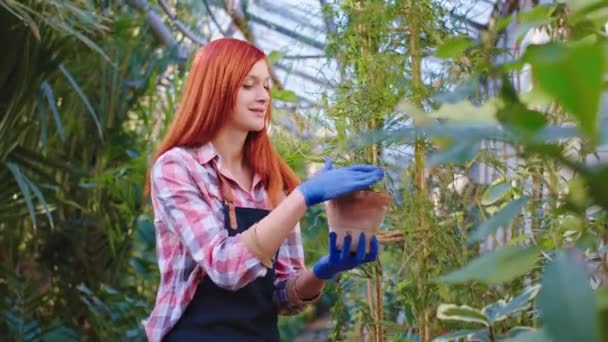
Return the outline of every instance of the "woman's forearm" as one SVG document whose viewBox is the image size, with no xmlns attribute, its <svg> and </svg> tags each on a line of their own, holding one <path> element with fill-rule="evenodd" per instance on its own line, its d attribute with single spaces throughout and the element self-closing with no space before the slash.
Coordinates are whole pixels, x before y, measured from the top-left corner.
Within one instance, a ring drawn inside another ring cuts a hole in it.
<svg viewBox="0 0 608 342">
<path fill-rule="evenodd" d="M 307 300 L 318 296 L 321 292 L 326 284 L 326 280 L 318 279 L 311 270 L 306 270 L 297 277 L 295 281 L 295 285 L 297 294 L 300 300 Z"/>
<path fill-rule="evenodd" d="M 304 215 L 307 208 L 304 198 L 300 190 L 295 189 L 284 199 L 270 213 L 257 223 L 255 229 L 246 231 L 245 235 L 252 234 L 245 238 L 249 241 L 253 241 L 261 251 L 264 256 L 269 257 L 273 256 L 280 247 L 284 241 Z"/>
</svg>

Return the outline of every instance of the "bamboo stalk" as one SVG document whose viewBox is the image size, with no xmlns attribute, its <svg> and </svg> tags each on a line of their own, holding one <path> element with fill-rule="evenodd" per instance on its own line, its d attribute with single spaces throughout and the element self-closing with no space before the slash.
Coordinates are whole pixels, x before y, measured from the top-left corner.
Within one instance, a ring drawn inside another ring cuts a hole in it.
<svg viewBox="0 0 608 342">
<path fill-rule="evenodd" d="M 417 210 L 416 214 L 417 234 L 420 240 L 420 251 L 417 257 L 417 288 L 420 296 L 424 295 L 426 288 L 425 282 L 426 262 L 428 252 L 428 248 L 426 244 L 427 236 L 427 230 L 425 219 L 424 207 L 420 200 L 425 192 L 424 171 L 425 167 L 424 154 L 424 142 L 422 138 L 417 138 L 415 142 L 414 153 L 414 170 Z M 412 71 L 412 80 L 413 102 L 418 108 L 422 108 L 422 88 L 423 86 L 421 78 L 421 57 L 418 34 L 419 30 L 417 16 L 415 9 L 418 5 L 409 0 L 405 7 L 405 11 L 409 20 L 410 35 L 409 36 L 409 50 L 411 59 Z M 428 309 L 423 307 L 419 316 L 417 322 L 421 342 L 430 342 L 429 321 Z"/>
<path fill-rule="evenodd" d="M 375 321 L 375 307 L 374 303 L 372 283 L 371 279 L 367 279 L 367 292 L 368 302 L 370 313 L 370 318 Z M 372 334 L 372 339 L 373 341 L 377 341 L 377 331 L 375 327 L 371 327 L 373 328 L 369 329 L 371 334 Z"/>
</svg>

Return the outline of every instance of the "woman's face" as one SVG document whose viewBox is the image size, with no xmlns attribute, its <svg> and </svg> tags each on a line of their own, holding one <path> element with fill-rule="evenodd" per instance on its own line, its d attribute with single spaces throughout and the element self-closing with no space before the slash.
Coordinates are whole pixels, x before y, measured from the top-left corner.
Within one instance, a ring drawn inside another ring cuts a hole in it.
<svg viewBox="0 0 608 342">
<path fill-rule="evenodd" d="M 254 131 L 259 131 L 265 128 L 265 119 L 270 99 L 269 88 L 269 72 L 265 60 L 259 60 L 252 68 L 246 77 L 238 92 L 235 110 L 230 119 L 232 125 L 236 128 L 247 132 Z"/>
</svg>

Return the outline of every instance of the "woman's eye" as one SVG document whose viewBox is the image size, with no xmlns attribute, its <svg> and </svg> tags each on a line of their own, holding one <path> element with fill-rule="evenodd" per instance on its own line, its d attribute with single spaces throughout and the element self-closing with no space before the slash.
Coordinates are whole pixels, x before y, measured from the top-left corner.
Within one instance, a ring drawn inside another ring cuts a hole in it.
<svg viewBox="0 0 608 342">
<path fill-rule="evenodd" d="M 244 84 L 243 87 L 247 89 L 249 89 L 253 87 L 253 86 L 248 84 Z"/>
</svg>

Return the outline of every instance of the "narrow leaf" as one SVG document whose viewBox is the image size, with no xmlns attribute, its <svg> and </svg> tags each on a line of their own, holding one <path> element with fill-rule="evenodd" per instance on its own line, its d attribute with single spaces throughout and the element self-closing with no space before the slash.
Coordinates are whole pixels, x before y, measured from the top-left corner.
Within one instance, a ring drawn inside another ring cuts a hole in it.
<svg viewBox="0 0 608 342">
<path fill-rule="evenodd" d="M 65 133 L 61 118 L 56 103 L 51 86 L 49 85 L 47 81 L 43 81 L 41 85 L 42 90 L 46 97 L 53 115 L 54 120 L 57 127 L 57 131 L 62 141 L 65 141 Z"/>
<path fill-rule="evenodd" d="M 92 40 L 88 37 L 77 30 L 71 27 L 65 23 L 60 21 L 53 18 L 48 18 L 47 21 L 48 23 L 66 31 L 68 33 L 72 35 L 82 42 L 87 46 L 96 52 L 109 63 L 112 63 L 111 59 L 107 55 L 99 45 L 98 45 Z"/>
<path fill-rule="evenodd" d="M 527 203 L 527 198 L 518 198 L 520 199 L 513 200 L 498 212 L 484 222 L 469 236 L 468 241 L 470 243 L 478 242 L 493 233 L 502 226 L 509 224 L 512 219 L 520 213 Z"/>
<path fill-rule="evenodd" d="M 273 90 L 272 93 L 273 99 L 278 100 L 285 102 L 289 102 L 294 103 L 298 101 L 298 99 L 296 93 L 290 90 L 280 90 L 276 89 L 278 90 Z"/>
<path fill-rule="evenodd" d="M 462 283 L 475 280 L 488 284 L 496 284 L 511 280 L 519 276 L 524 274 L 532 268 L 536 262 L 538 257 L 539 251 L 536 247 L 520 248 L 522 247 L 506 247 L 475 258 L 462 268 L 439 278 L 438 281 L 448 283 Z"/>
<path fill-rule="evenodd" d="M 591 342 L 598 341 L 598 321 L 595 297 L 589 285 L 589 278 L 582 266 L 582 261 L 578 261 L 574 250 L 558 251 L 553 259 L 545 268 L 542 280 L 542 288 L 538 297 L 538 306 L 541 313 L 545 328 L 547 333 L 554 342 L 586 341 Z"/>
<path fill-rule="evenodd" d="M 452 304 L 440 304 L 437 310 L 437 318 L 444 320 L 454 320 L 464 322 L 469 322 L 480 323 L 486 326 L 490 326 L 486 316 L 478 309 L 465 305 L 460 306 Z"/>
<path fill-rule="evenodd" d="M 54 224 L 50 208 L 44 196 L 40 190 L 37 185 L 27 178 L 23 178 L 28 184 L 29 188 L 33 191 L 38 200 L 42 205 L 49 221 L 51 228 L 54 228 Z"/>
<path fill-rule="evenodd" d="M 59 68 L 77 93 L 83 102 L 90 113 L 97 127 L 99 136 L 101 138 L 103 138 L 103 130 L 100 122 L 95 111 L 92 106 L 88 99 L 81 88 L 72 76 L 64 65 L 60 65 Z"/>
<path fill-rule="evenodd" d="M 40 128 L 40 139 L 43 145 L 43 146 L 47 146 L 48 140 L 48 133 L 46 113 L 46 109 L 43 97 L 41 90 L 37 90 L 36 93 L 36 105 L 39 118 Z"/>
<path fill-rule="evenodd" d="M 31 196 L 29 187 L 24 175 L 17 164 L 12 163 L 8 162 L 10 163 L 5 163 L 13 175 L 23 195 L 34 227 L 36 227 L 36 216 Z"/>
</svg>

